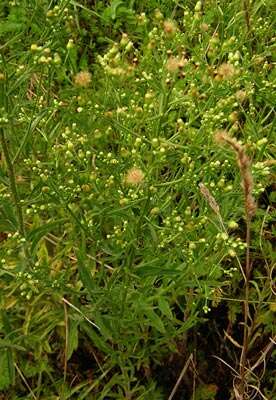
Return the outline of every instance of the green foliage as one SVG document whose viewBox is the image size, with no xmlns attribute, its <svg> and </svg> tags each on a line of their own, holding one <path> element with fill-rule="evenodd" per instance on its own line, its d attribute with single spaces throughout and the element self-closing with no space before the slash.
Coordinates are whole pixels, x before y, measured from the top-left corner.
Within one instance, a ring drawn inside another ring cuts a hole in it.
<svg viewBox="0 0 276 400">
<path fill-rule="evenodd" d="M 0 390 L 10 400 L 31 398 L 48 399 L 168 399 L 187 359 L 193 354 L 194 362 L 178 390 L 182 398 L 214 399 L 223 392 L 231 397 L 232 371 L 211 356 L 217 356 L 238 371 L 244 311 L 244 282 L 242 274 L 246 251 L 244 202 L 239 169 L 233 152 L 215 143 L 213 138 L 216 131 L 222 131 L 237 139 L 250 157 L 257 211 L 251 225 L 250 329 L 249 366 L 254 365 L 275 335 L 275 286 L 275 254 L 273 250 L 275 153 L 274 134 L 275 74 L 271 65 L 275 39 L 273 35 L 272 2 L 253 2 L 250 6 L 250 26 L 246 25 L 244 12 L 239 1 L 172 2 L 152 1 L 16 1 L 1 2 L 0 117 L 1 138 L 0 181 Z M 275 355 L 271 350 L 267 355 L 265 371 L 254 370 L 248 381 L 269 397 L 276 387 L 271 366 Z M 208 192 L 204 194 L 199 187 L 203 183 Z"/>
<path fill-rule="evenodd" d="M 0 383 L 0 389 L 3 390 L 7 389 L 13 382 L 12 378 L 14 374 L 13 365 L 11 364 L 12 360 L 12 356 L 10 351 L 8 350 L 1 351 L 0 360 L 0 370 L 1 374 Z"/>
</svg>

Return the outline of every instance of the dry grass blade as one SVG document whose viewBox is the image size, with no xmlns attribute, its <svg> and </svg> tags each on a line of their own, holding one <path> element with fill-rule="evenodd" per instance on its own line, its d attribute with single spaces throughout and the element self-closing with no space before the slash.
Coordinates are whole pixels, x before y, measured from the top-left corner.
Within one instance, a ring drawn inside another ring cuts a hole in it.
<svg viewBox="0 0 276 400">
<path fill-rule="evenodd" d="M 217 359 L 223 363 L 224 364 L 231 369 L 232 373 L 233 371 L 235 375 L 237 378 L 239 375 L 237 371 L 229 364 L 225 361 L 219 357 L 215 355 L 212 356 Z"/>
<path fill-rule="evenodd" d="M 274 345 L 276 345 L 275 339 L 276 341 L 276 336 L 272 337 L 274 338 L 270 338 L 270 342 L 266 347 L 259 358 L 255 363 L 250 369 L 250 371 L 254 371 L 262 362 L 265 362 L 266 357 L 268 354 L 272 349 Z"/>
<path fill-rule="evenodd" d="M 97 325 L 93 322 L 87 317 L 84 314 L 81 310 L 67 300 L 68 299 L 62 298 L 62 301 L 68 305 L 76 311 L 81 315 L 82 315 L 84 319 L 99 330 L 100 330 L 99 326 Z"/>
<path fill-rule="evenodd" d="M 266 400 L 270 400 L 260 391 L 260 389 L 254 385 L 249 385 L 249 387 L 253 388 L 255 390 L 256 396 L 259 395 L 260 395 L 262 399 Z"/>
<path fill-rule="evenodd" d="M 172 400 L 186 372 L 188 367 L 191 362 L 193 358 L 193 354 L 190 354 L 190 355 L 185 364 L 174 387 L 168 399 L 168 400 Z"/>
<path fill-rule="evenodd" d="M 227 339 L 236 347 L 238 348 L 242 348 L 242 346 L 235 340 L 224 330 L 224 334 Z"/>
<path fill-rule="evenodd" d="M 26 379 L 20 369 L 15 362 L 14 365 L 20 377 L 29 391 L 31 395 L 34 398 L 32 399 L 38 400 L 38 399 L 35 395 L 28 383 Z"/>
</svg>

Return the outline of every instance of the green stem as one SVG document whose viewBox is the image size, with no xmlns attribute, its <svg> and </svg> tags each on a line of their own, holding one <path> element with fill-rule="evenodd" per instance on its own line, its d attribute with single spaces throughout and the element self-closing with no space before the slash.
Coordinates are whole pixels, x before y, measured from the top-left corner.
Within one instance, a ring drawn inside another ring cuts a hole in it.
<svg viewBox="0 0 276 400">
<path fill-rule="evenodd" d="M 13 164 L 11 160 L 10 154 L 5 136 L 4 130 L 1 126 L 0 131 L 0 139 L 3 151 L 7 166 L 10 184 L 10 187 L 15 205 L 17 214 L 18 222 L 19 234 L 20 232 L 21 236 L 25 238 L 26 234 L 25 229 L 22 209 L 19 196 L 17 189 L 16 180 Z"/>
</svg>

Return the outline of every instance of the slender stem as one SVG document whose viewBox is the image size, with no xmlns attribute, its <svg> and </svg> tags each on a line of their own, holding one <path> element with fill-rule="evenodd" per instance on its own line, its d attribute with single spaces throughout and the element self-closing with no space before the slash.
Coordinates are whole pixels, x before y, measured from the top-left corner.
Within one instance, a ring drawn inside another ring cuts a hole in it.
<svg viewBox="0 0 276 400">
<path fill-rule="evenodd" d="M 248 349 L 249 344 L 250 332 L 248 325 L 249 317 L 249 296 L 250 274 L 251 270 L 250 261 L 250 243 L 251 239 L 250 228 L 251 219 L 248 214 L 246 217 L 246 246 L 247 244 L 246 252 L 245 275 L 245 289 L 244 312 L 244 316 L 243 339 L 243 346 L 241 355 L 240 360 L 240 376 L 241 380 L 240 387 L 240 393 L 242 400 L 245 394 L 246 378 L 246 364 Z"/>
<path fill-rule="evenodd" d="M 25 385 L 28 389 L 30 393 L 33 398 L 33 399 L 38 400 L 38 399 L 35 395 L 27 381 L 25 377 L 18 366 L 17 365 L 15 362 L 14 365 L 20 377 L 24 383 Z"/>
<path fill-rule="evenodd" d="M 10 184 L 10 187 L 15 205 L 17 214 L 18 222 L 19 233 L 25 238 L 26 234 L 25 229 L 22 209 L 19 196 L 17 189 L 15 174 L 14 170 L 13 163 L 12 163 L 3 128 L 1 126 L 0 131 L 0 139 L 3 151 L 7 166 Z"/>
<path fill-rule="evenodd" d="M 245 20 L 248 33 L 249 31 L 250 33 L 250 14 L 249 7 L 250 9 L 250 4 L 249 0 L 243 0 L 243 5 Z"/>
<path fill-rule="evenodd" d="M 168 399 L 168 400 L 172 400 L 186 372 L 193 358 L 193 354 L 191 353 L 189 357 L 184 365 L 184 366 L 181 372 L 173 389 Z"/>
<path fill-rule="evenodd" d="M 64 383 L 66 382 L 67 372 L 67 365 L 68 347 L 69 336 L 68 327 L 68 315 L 66 302 L 63 302 L 64 310 L 65 329 L 65 342 L 64 359 L 64 373 L 63 375 Z"/>
</svg>

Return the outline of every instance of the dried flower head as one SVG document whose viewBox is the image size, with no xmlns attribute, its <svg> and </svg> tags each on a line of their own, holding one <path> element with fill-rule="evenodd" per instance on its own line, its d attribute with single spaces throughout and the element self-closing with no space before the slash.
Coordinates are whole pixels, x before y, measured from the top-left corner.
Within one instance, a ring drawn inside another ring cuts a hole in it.
<svg viewBox="0 0 276 400">
<path fill-rule="evenodd" d="M 165 34 L 170 37 L 175 35 L 176 31 L 177 31 L 177 27 L 176 23 L 172 20 L 165 20 L 163 25 Z"/>
<path fill-rule="evenodd" d="M 26 180 L 26 178 L 25 177 L 21 175 L 17 175 L 16 178 L 16 183 L 20 184 L 25 182 Z"/>
<path fill-rule="evenodd" d="M 209 27 L 207 23 L 202 23 L 200 27 L 202 30 L 202 31 L 207 32 L 209 29 Z"/>
<path fill-rule="evenodd" d="M 217 75 L 216 79 L 221 80 L 226 80 L 231 79 L 235 76 L 237 71 L 233 65 L 229 63 L 222 63 L 217 69 Z"/>
<path fill-rule="evenodd" d="M 136 167 L 132 167 L 127 173 L 125 177 L 125 182 L 130 185 L 138 185 L 142 183 L 144 179 L 144 174 L 142 170 Z"/>
<path fill-rule="evenodd" d="M 81 87 L 85 87 L 89 86 L 89 85 L 91 81 L 91 74 L 87 71 L 80 71 L 82 72 L 77 73 L 74 78 L 75 85 Z"/>
<path fill-rule="evenodd" d="M 239 101 L 241 103 L 242 103 L 246 100 L 247 96 L 247 94 L 245 90 L 238 90 L 235 94 L 235 96 L 238 102 Z"/>
<path fill-rule="evenodd" d="M 166 69 L 171 73 L 175 73 L 182 69 L 187 63 L 187 60 L 182 57 L 182 58 L 171 56 L 167 61 L 166 65 Z"/>
</svg>

